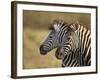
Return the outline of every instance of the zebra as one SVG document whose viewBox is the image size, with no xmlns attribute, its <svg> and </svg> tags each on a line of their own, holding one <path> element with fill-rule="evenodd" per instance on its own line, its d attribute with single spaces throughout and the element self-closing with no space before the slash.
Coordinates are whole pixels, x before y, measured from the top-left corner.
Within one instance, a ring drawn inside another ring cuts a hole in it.
<svg viewBox="0 0 100 80">
<path fill-rule="evenodd" d="M 77 50 L 75 52 L 71 50 L 69 52 L 67 48 L 69 48 L 69 46 L 71 46 L 68 42 L 66 45 L 62 47 L 57 49 L 55 55 L 57 59 L 62 59 L 63 60 L 62 67 L 66 67 L 64 66 L 70 67 L 74 67 L 72 66 L 76 67 L 77 66 L 78 67 L 80 65 L 78 61 L 79 61 L 78 58 L 79 55 L 77 54 L 79 53 L 75 54 Z M 69 45 L 68 46 L 68 44 L 69 44 Z M 67 53 L 67 51 L 68 51 L 68 52 Z"/>
<path fill-rule="evenodd" d="M 76 23 L 69 24 L 62 20 L 54 20 L 51 26 L 52 31 L 51 31 L 46 39 L 40 46 L 40 54 L 44 55 L 48 54 L 46 53 L 52 50 L 52 49 L 57 48 L 56 53 L 55 51 L 55 55 L 57 59 L 61 59 L 62 61 L 62 67 L 68 67 L 72 66 L 70 67 L 81 66 L 90 66 L 91 64 L 91 36 L 90 38 L 91 33 L 90 30 L 85 27 L 83 27 L 83 25 Z"/>
</svg>

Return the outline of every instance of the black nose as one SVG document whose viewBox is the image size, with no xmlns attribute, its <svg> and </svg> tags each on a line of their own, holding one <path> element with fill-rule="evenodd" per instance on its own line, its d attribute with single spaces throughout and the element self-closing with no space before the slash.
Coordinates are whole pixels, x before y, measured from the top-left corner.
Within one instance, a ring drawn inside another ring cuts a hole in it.
<svg viewBox="0 0 100 80">
<path fill-rule="evenodd" d="M 44 46 L 42 44 L 40 47 L 40 54 L 45 55 L 47 53 L 44 49 Z"/>
</svg>

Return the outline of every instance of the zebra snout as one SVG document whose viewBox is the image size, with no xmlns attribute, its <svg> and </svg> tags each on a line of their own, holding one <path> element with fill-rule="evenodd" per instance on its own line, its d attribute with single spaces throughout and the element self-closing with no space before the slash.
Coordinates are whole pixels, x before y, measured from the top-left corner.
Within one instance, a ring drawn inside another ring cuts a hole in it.
<svg viewBox="0 0 100 80">
<path fill-rule="evenodd" d="M 40 54 L 45 55 L 47 53 L 44 49 L 44 46 L 42 44 L 40 47 Z"/>
<path fill-rule="evenodd" d="M 55 53 L 56 58 L 58 59 L 62 59 L 62 55 L 61 48 L 58 48 Z"/>
</svg>

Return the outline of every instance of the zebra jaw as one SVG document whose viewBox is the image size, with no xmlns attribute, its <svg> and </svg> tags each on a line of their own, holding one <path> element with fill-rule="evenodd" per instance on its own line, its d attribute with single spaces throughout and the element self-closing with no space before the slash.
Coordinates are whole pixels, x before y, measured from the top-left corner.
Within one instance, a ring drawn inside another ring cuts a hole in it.
<svg viewBox="0 0 100 80">
<path fill-rule="evenodd" d="M 63 49 L 64 48 L 61 47 L 57 48 L 55 55 L 57 59 L 62 59 L 63 57 Z"/>
</svg>

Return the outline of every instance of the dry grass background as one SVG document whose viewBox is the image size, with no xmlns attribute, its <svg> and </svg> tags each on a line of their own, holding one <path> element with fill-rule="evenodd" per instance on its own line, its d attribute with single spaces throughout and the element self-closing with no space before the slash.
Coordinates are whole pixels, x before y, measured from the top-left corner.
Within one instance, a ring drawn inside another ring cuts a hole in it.
<svg viewBox="0 0 100 80">
<path fill-rule="evenodd" d="M 23 28 L 24 26 L 23 35 L 23 42 L 24 40 L 23 47 L 23 52 L 24 50 L 23 57 L 23 68 L 26 69 L 41 68 L 47 68 L 60 67 L 61 65 L 61 60 L 57 60 L 55 56 L 55 49 L 50 52 L 47 55 L 43 56 L 45 55 L 40 55 L 39 48 L 41 44 L 45 39 L 49 33 L 51 31 L 48 29 L 53 20 L 59 18 L 64 20 L 69 23 L 78 22 L 88 28 L 90 28 L 90 19 L 91 21 L 90 16 L 91 16 L 90 14 L 76 13 L 64 13 L 50 12 L 34 11 L 30 11 L 24 10 L 23 13 Z"/>
</svg>

